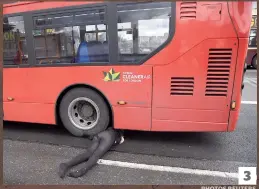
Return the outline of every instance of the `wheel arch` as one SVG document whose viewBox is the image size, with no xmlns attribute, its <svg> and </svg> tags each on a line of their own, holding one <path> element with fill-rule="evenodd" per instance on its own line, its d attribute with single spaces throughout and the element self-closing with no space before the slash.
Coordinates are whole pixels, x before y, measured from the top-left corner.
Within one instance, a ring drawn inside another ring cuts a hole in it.
<svg viewBox="0 0 259 189">
<path fill-rule="evenodd" d="M 83 83 L 76 83 L 68 86 L 61 91 L 58 96 L 55 103 L 55 122 L 58 126 L 59 125 L 62 123 L 60 118 L 59 111 L 59 107 L 62 99 L 65 94 L 69 91 L 76 88 L 87 88 L 91 89 L 96 92 L 103 98 L 107 105 L 109 110 L 110 120 L 110 121 L 109 125 L 113 125 L 114 120 L 113 119 L 114 115 L 113 111 L 112 106 L 108 99 L 101 90 L 91 85 Z"/>
</svg>

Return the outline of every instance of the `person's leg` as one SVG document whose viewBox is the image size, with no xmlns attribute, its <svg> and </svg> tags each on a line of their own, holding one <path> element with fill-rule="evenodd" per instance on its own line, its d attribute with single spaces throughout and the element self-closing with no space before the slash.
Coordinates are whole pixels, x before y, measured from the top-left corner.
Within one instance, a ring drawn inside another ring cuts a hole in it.
<svg viewBox="0 0 259 189">
<path fill-rule="evenodd" d="M 94 152 L 97 148 L 99 144 L 99 139 L 98 137 L 94 137 L 92 141 L 92 143 L 90 147 L 83 153 L 78 155 L 69 161 L 65 163 L 61 163 L 59 167 L 59 171 L 58 173 L 61 178 L 63 178 L 68 170 L 69 169 L 72 167 L 81 163 L 88 160 L 89 158 Z"/>
<path fill-rule="evenodd" d="M 98 147 L 94 152 L 90 158 L 89 157 L 88 161 L 83 164 L 82 168 L 80 168 L 77 170 L 69 173 L 68 176 L 76 178 L 82 176 L 96 164 L 98 160 L 99 159 L 108 151 L 109 151 L 112 146 L 113 146 L 116 139 L 117 134 L 118 135 L 117 131 L 116 131 L 112 129 L 107 129 L 107 130 L 97 135 L 100 137 L 100 142 Z"/>
<path fill-rule="evenodd" d="M 97 162 L 109 149 L 110 151 L 111 144 L 105 143 L 108 141 L 105 141 L 105 142 L 101 140 L 99 145 L 95 152 L 93 154 L 88 160 L 85 164 L 84 162 L 83 168 L 80 169 L 72 172 L 71 170 L 68 174 L 69 177 L 73 177 L 75 178 L 80 177 L 87 173 Z M 112 143 L 114 142 L 113 140 Z"/>
<path fill-rule="evenodd" d="M 98 150 L 98 153 L 97 154 L 93 154 L 88 160 L 88 161 L 84 163 L 83 168 L 78 169 L 80 170 L 70 171 L 68 174 L 69 177 L 72 177 L 77 178 L 82 176 L 88 172 L 97 162 L 108 150 L 104 151 L 102 150 L 97 149 L 96 151 Z"/>
</svg>

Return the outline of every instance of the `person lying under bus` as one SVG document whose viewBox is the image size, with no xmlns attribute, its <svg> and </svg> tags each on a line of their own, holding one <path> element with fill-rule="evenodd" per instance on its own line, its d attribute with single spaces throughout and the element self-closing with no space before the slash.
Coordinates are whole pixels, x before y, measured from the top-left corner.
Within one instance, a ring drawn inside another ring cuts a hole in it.
<svg viewBox="0 0 259 189">
<path fill-rule="evenodd" d="M 58 173 L 60 178 L 64 178 L 67 174 L 67 176 L 76 178 L 84 175 L 96 164 L 97 164 L 98 160 L 105 155 L 105 153 L 109 151 L 114 145 L 117 145 L 123 143 L 124 139 L 124 138 L 121 131 L 113 129 L 112 127 L 111 127 L 106 130 L 92 137 L 91 136 L 92 140 L 90 146 L 84 153 L 78 155 L 70 160 L 70 161 L 63 163 L 60 164 Z M 83 163 L 80 168 L 74 171 L 72 171 L 68 172 L 68 170 L 77 165 L 81 164 L 82 163 Z"/>
</svg>

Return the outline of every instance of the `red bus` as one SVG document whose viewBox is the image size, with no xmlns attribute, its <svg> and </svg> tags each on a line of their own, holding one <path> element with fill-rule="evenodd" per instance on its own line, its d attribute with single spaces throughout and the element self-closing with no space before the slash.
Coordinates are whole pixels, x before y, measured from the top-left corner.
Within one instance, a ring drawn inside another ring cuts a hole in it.
<svg viewBox="0 0 259 189">
<path fill-rule="evenodd" d="M 71 133 L 76 136 L 95 134 L 111 126 L 117 129 L 151 131 L 188 131 L 211 132 L 221 131 L 225 132 L 235 130 L 240 108 L 242 83 L 246 54 L 248 46 L 252 9 L 251 2 L 238 1 L 226 2 L 181 1 L 173 2 L 49 2 L 40 2 L 33 1 L 4 4 L 4 55 L 3 88 L 4 120 L 11 121 L 50 124 L 62 124 Z"/>
<path fill-rule="evenodd" d="M 252 16 L 251 28 L 249 38 L 249 45 L 247 53 L 246 62 L 247 65 L 250 66 L 251 66 L 257 69 L 257 16 L 255 15 Z"/>
</svg>

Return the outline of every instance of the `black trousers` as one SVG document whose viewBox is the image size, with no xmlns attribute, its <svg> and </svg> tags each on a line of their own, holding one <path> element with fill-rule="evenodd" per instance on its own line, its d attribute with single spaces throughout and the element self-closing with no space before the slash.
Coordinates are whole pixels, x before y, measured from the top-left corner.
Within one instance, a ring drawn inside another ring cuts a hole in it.
<svg viewBox="0 0 259 189">
<path fill-rule="evenodd" d="M 74 166 L 75 166 L 81 163 L 85 162 L 78 170 L 71 172 L 68 173 L 68 176 L 77 178 L 82 176 L 87 173 L 87 171 L 91 169 L 97 162 L 114 144 L 118 144 L 120 142 L 121 136 L 119 132 L 114 130 L 115 129 L 107 129 L 107 130 L 100 133 L 96 136 L 94 136 L 91 145 L 84 153 L 80 154 L 69 161 L 65 163 L 60 163 L 59 175 L 62 179 L 63 178 L 68 170 Z"/>
</svg>

